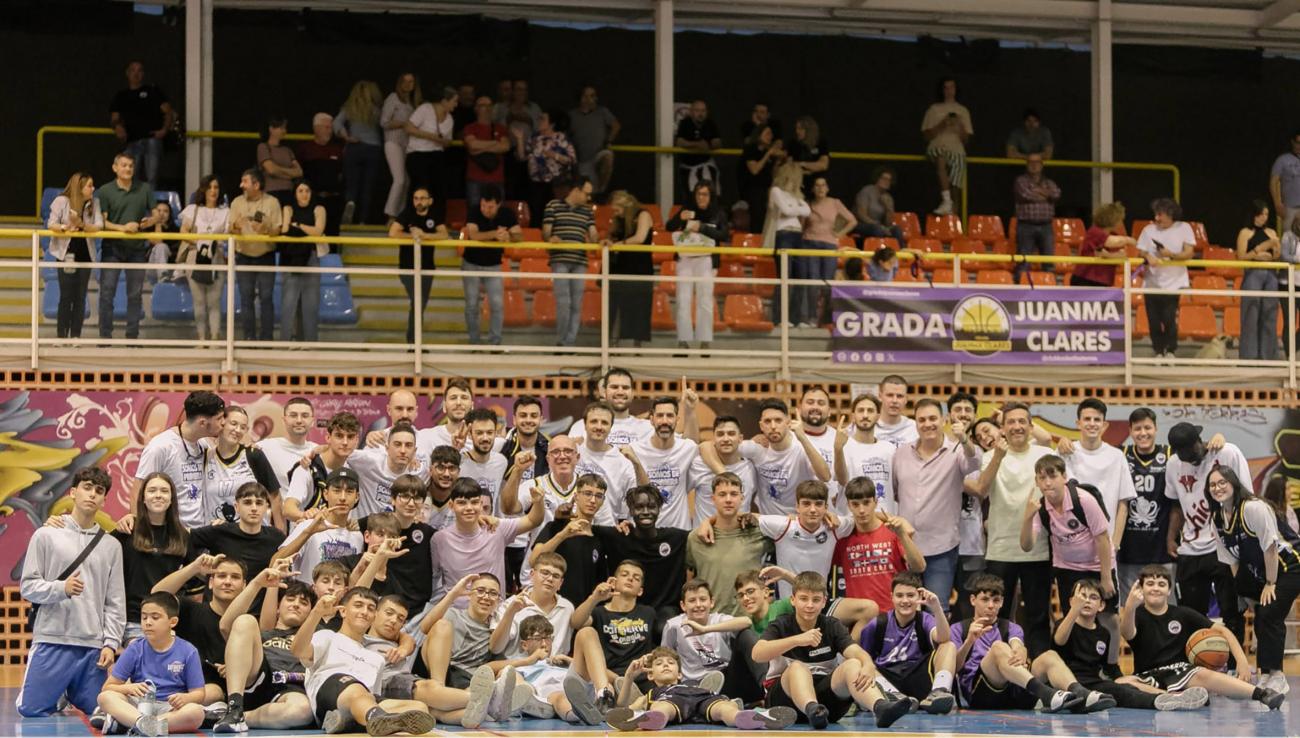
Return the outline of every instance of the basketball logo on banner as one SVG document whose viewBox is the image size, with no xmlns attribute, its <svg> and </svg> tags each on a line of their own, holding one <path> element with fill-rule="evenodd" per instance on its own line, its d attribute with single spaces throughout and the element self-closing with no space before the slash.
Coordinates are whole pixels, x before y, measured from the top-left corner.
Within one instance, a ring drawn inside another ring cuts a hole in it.
<svg viewBox="0 0 1300 738">
<path fill-rule="evenodd" d="M 951 321 L 953 338 L 952 350 L 964 351 L 976 356 L 987 356 L 1012 349 L 1011 332 L 1011 317 L 1001 302 L 988 295 L 980 294 L 965 298 L 958 303 L 952 314 Z"/>
</svg>

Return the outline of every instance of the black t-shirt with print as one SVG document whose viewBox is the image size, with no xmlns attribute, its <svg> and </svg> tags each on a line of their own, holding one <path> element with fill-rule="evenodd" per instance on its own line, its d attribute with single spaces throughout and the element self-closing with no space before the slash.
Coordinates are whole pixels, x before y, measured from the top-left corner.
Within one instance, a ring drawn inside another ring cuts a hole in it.
<svg viewBox="0 0 1300 738">
<path fill-rule="evenodd" d="M 630 559 L 639 562 L 643 568 L 645 589 L 638 602 L 658 610 L 665 608 L 678 609 L 686 574 L 686 543 L 689 532 L 674 528 L 656 528 L 653 537 L 642 538 L 633 533 L 625 535 L 615 527 L 593 526 L 593 531 L 604 551 L 606 564 L 612 569 L 619 562 Z"/>
<path fill-rule="evenodd" d="M 799 662 L 807 666 L 815 674 L 828 674 L 833 671 L 841 655 L 847 647 L 853 644 L 850 632 L 842 622 L 835 618 L 819 615 L 813 627 L 820 629 L 821 639 L 815 647 L 797 646 L 786 651 L 784 656 L 787 660 Z M 798 635 L 806 631 L 799 626 L 794 612 L 778 617 L 769 624 L 760 637 L 763 641 L 774 641 Z"/>
<path fill-rule="evenodd" d="M 572 536 L 559 544 L 556 552 L 565 559 L 567 566 L 563 582 L 558 591 L 560 595 L 575 603 L 581 603 L 592 593 L 597 585 L 607 580 L 609 575 L 599 539 L 594 536 Z M 541 529 L 535 545 L 545 544 L 561 532 L 568 524 L 569 519 L 548 521 Z"/>
<path fill-rule="evenodd" d="M 592 626 L 598 635 L 605 655 L 607 668 L 621 675 L 635 659 L 651 651 L 660 641 L 661 624 L 657 620 L 655 609 L 638 603 L 629 612 L 611 612 L 603 603 L 592 611 Z"/>
<path fill-rule="evenodd" d="M 409 207 L 395 218 L 395 222 L 399 224 L 404 231 L 408 231 L 413 227 L 417 228 L 423 232 L 422 240 L 428 242 L 438 225 L 431 208 L 425 215 L 419 215 L 413 208 Z M 414 261 L 413 248 L 408 246 L 400 246 L 399 251 L 399 269 L 414 269 Z M 421 270 L 428 272 L 434 271 L 434 246 L 421 246 Z"/>
<path fill-rule="evenodd" d="M 1174 663 L 1186 662 L 1186 644 L 1190 636 L 1198 630 L 1211 627 L 1212 623 L 1206 616 L 1187 607 L 1172 605 L 1161 615 L 1153 615 L 1144 605 L 1138 605 L 1135 615 L 1135 637 L 1129 641 L 1133 652 L 1133 668 L 1135 674 Z"/>
</svg>

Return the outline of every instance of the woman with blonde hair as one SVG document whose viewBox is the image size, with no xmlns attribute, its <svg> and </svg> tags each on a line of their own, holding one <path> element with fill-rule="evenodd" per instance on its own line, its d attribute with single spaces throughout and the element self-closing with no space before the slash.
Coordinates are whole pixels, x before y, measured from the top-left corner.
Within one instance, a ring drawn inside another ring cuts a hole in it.
<svg viewBox="0 0 1300 738">
<path fill-rule="evenodd" d="M 95 186 L 92 176 L 83 172 L 74 172 L 62 193 L 52 202 L 46 228 L 57 233 L 70 235 L 52 237 L 49 244 L 49 252 L 53 260 L 69 264 L 58 269 L 57 275 L 59 291 L 57 319 L 57 337 L 62 338 L 80 338 L 86 307 L 86 298 L 91 270 L 87 268 L 74 268 L 72 264 L 94 262 L 85 234 L 100 230 L 103 226 L 103 217 L 99 201 L 94 195 Z"/>
<path fill-rule="evenodd" d="M 1136 247 L 1136 240 L 1128 236 L 1125 227 L 1126 211 L 1122 203 L 1103 203 L 1094 213 L 1092 226 L 1086 231 L 1080 249 L 1080 256 L 1089 256 L 1101 258 L 1124 258 L 1129 247 Z M 1070 281 L 1070 286 L 1101 287 L 1111 288 L 1114 284 L 1117 265 L 1080 263 L 1075 266 Z"/>
<path fill-rule="evenodd" d="M 352 224 L 358 205 L 360 209 L 359 221 L 365 222 L 371 213 L 371 201 L 383 152 L 383 137 L 380 126 L 382 96 L 379 86 L 374 81 L 362 80 L 354 84 L 348 97 L 333 122 L 333 132 L 347 142 L 344 154 L 344 180 L 346 199 L 342 220 L 346 224 Z"/>
<path fill-rule="evenodd" d="M 764 246 L 772 245 L 778 279 L 782 275 L 780 252 L 785 249 L 798 248 L 802 245 L 804 222 L 811 212 L 802 192 L 803 169 L 798 162 L 787 161 L 776 168 L 773 178 L 773 183 L 768 196 L 768 209 L 764 231 Z M 773 322 L 779 325 L 781 321 L 781 289 L 774 290 L 771 306 Z"/>
<path fill-rule="evenodd" d="M 616 340 L 629 340 L 635 348 L 651 340 L 651 318 L 654 284 L 650 281 L 631 281 L 615 280 L 610 282 L 610 323 L 617 323 Z M 650 245 L 653 238 L 653 218 L 634 195 L 624 189 L 611 194 L 611 202 L 614 212 L 610 236 L 604 245 L 623 244 Z M 621 251 L 610 253 L 610 274 L 649 276 L 653 275 L 653 253 L 646 251 Z M 688 294 L 680 289 L 678 294 Z"/>
<path fill-rule="evenodd" d="M 383 151 L 393 180 L 385 203 L 384 212 L 390 223 L 404 210 L 407 200 L 406 152 L 408 135 L 405 131 L 405 124 L 415 109 L 424 102 L 418 79 L 412 72 L 406 72 L 399 75 L 394 90 L 384 101 L 378 121 L 384 133 Z"/>
</svg>

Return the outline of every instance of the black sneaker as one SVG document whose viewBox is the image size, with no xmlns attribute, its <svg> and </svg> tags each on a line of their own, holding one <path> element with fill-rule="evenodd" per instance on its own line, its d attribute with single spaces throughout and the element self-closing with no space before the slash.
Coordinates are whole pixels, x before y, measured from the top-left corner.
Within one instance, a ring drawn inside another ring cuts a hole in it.
<svg viewBox="0 0 1300 738">
<path fill-rule="evenodd" d="M 221 701 L 205 706 L 204 707 L 204 720 L 201 726 L 210 728 L 219 723 L 228 711 L 228 702 Z"/>
<path fill-rule="evenodd" d="M 1259 701 L 1268 707 L 1269 710 L 1277 710 L 1283 705 L 1286 699 L 1286 695 L 1273 689 L 1264 688 Z"/>
<path fill-rule="evenodd" d="M 825 729 L 829 723 L 829 710 L 822 703 L 813 703 L 804 711 L 809 723 L 813 729 Z"/>
<path fill-rule="evenodd" d="M 944 689 L 933 689 L 924 700 L 920 702 L 919 707 L 927 713 L 939 715 L 950 713 L 955 706 L 955 698 L 951 691 Z"/>
<path fill-rule="evenodd" d="M 230 707 L 225 714 L 212 728 L 213 732 L 217 734 L 244 733 L 248 731 L 248 727 L 244 715 L 243 709 L 239 707 Z"/>
<path fill-rule="evenodd" d="M 1117 706 L 1117 702 L 1114 697 L 1095 690 L 1090 692 L 1082 701 L 1071 708 L 1072 712 L 1080 714 L 1098 712 L 1107 710 Z"/>
<path fill-rule="evenodd" d="M 899 719 L 910 713 L 911 702 L 910 698 L 900 700 L 882 700 L 875 705 L 873 709 L 877 728 L 886 728 L 892 725 Z"/>
<path fill-rule="evenodd" d="M 617 706 L 616 702 L 617 698 L 613 691 L 608 686 L 596 695 L 595 704 L 598 710 L 601 712 L 602 716 Z"/>
</svg>

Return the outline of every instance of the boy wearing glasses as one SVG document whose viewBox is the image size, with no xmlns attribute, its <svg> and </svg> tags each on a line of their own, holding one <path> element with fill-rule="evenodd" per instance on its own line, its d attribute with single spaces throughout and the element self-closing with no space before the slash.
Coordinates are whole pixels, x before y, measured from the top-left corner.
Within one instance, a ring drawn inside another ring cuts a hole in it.
<svg viewBox="0 0 1300 738">
<path fill-rule="evenodd" d="M 535 545 L 529 555 L 528 565 L 535 568 L 539 557 L 547 553 L 557 553 L 569 564 L 558 593 L 573 603 L 580 603 L 603 582 L 607 579 L 608 574 L 599 539 L 591 534 L 594 518 L 606 499 L 607 485 L 604 479 L 594 474 L 585 474 L 578 477 L 574 485 L 575 490 L 570 518 L 551 520 L 541 528 Z"/>
<path fill-rule="evenodd" d="M 579 676 L 577 684 L 569 689 L 579 694 L 579 704 L 575 707 L 566 694 L 565 683 L 574 681 L 575 670 L 567 668 L 575 659 L 565 655 L 552 655 L 554 627 L 544 616 L 533 614 L 520 621 L 519 630 L 522 656 L 509 661 L 509 665 L 514 667 L 520 683 L 528 688 L 530 695 L 522 707 L 523 714 L 542 719 L 560 718 L 570 723 L 585 722 L 580 710 L 593 720 L 590 724 L 599 724 L 599 715 Z"/>
<path fill-rule="evenodd" d="M 391 487 L 393 513 L 365 517 L 358 521 L 359 527 L 363 533 L 368 531 L 371 520 L 380 516 L 395 515 L 399 530 L 396 536 L 400 538 L 399 550 L 405 553 L 388 560 L 386 572 L 391 585 L 389 591 L 400 594 L 409 612 L 416 615 L 410 619 L 418 622 L 420 615 L 434 595 L 433 586 L 436 565 L 432 549 L 433 537 L 437 530 L 420 519 L 423 505 L 428 495 L 426 485 L 419 477 L 407 474 L 396 477 Z"/>
<path fill-rule="evenodd" d="M 529 615 L 543 615 L 553 626 L 553 655 L 568 653 L 572 634 L 571 620 L 574 614 L 574 604 L 557 592 L 564 579 L 567 566 L 565 559 L 557 553 L 539 555 L 535 560 L 530 586 L 508 600 L 488 646 L 493 652 L 502 653 L 508 658 L 517 658 L 525 655 L 520 643 L 519 624 Z"/>
</svg>

